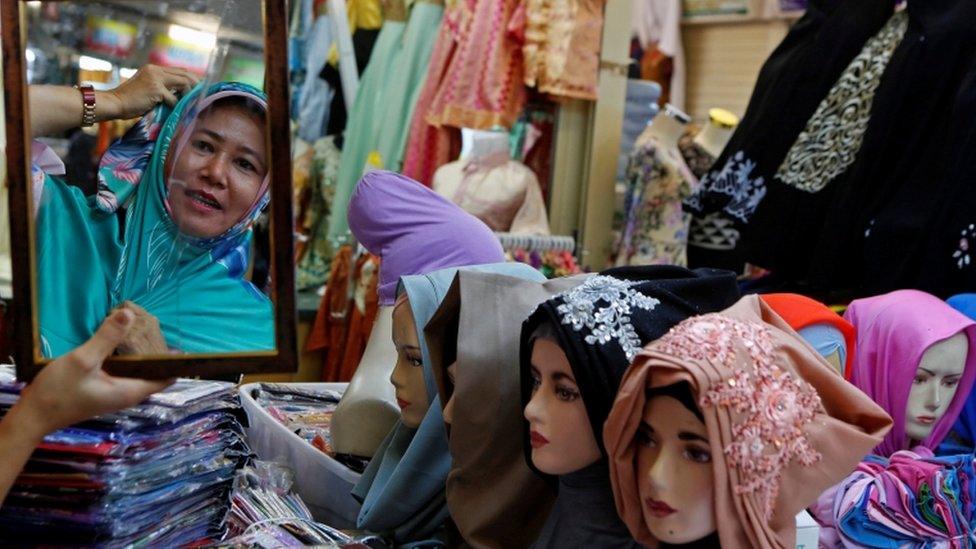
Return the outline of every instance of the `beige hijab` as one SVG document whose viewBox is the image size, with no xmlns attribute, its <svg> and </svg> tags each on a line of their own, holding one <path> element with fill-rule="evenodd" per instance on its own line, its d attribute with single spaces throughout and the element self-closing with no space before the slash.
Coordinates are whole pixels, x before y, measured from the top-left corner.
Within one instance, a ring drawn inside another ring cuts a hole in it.
<svg viewBox="0 0 976 549">
<path fill-rule="evenodd" d="M 555 295 L 579 285 L 587 276 L 582 276 L 543 282 L 473 270 L 461 270 L 425 331 L 431 363 L 444 404 L 454 395 L 453 422 L 449 432 L 449 446 L 452 458 L 446 493 L 450 513 L 466 545 L 479 548 L 503 548 L 526 547 L 535 541 L 550 511 L 555 494 L 551 488 L 528 468 L 523 447 L 519 357 L 519 340 L 522 323 L 538 304 Z M 445 368 L 457 360 L 455 386 L 451 387 Z"/>
<path fill-rule="evenodd" d="M 624 378 L 613 409 L 605 425 L 604 436 L 611 463 L 611 477 L 618 511 L 636 539 L 651 548 L 658 545 L 644 522 L 638 490 L 639 471 L 635 471 L 634 436 L 643 414 L 646 390 L 687 381 L 703 413 L 711 445 L 715 493 L 715 516 L 722 548 L 791 548 L 795 546 L 795 515 L 816 500 L 823 491 L 842 480 L 891 428 L 891 418 L 877 405 L 837 373 L 770 308 L 756 296 L 748 296 L 721 313 L 693 317 L 674 327 L 667 335 L 645 347 Z"/>
</svg>

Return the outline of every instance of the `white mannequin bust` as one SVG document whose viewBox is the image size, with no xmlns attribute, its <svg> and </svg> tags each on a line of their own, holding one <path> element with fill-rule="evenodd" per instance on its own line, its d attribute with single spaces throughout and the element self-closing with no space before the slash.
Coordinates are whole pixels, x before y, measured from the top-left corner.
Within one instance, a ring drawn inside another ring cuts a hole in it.
<svg viewBox="0 0 976 549">
<path fill-rule="evenodd" d="M 938 342 L 926 350 L 922 357 L 910 392 L 905 415 L 905 429 L 910 439 L 916 443 L 925 439 L 930 433 L 949 407 L 957 390 L 964 371 L 969 351 L 969 342 L 966 333 L 959 333 L 949 338 Z"/>
<path fill-rule="evenodd" d="M 730 139 L 739 120 L 733 113 L 723 109 L 714 108 L 709 110 L 709 121 L 694 139 L 694 142 L 700 146 L 713 157 L 717 158 L 722 152 Z"/>
<path fill-rule="evenodd" d="M 390 375 L 397 361 L 397 352 L 390 336 L 393 324 L 392 318 L 393 306 L 381 306 L 378 310 L 376 319 L 360 363 L 334 413 L 331 429 L 334 450 L 338 453 L 371 458 L 400 416 L 400 411 L 396 403 L 394 388 L 390 381 Z"/>
<path fill-rule="evenodd" d="M 650 136 L 655 138 L 662 146 L 671 149 L 678 147 L 678 141 L 685 132 L 686 126 L 690 119 L 686 114 L 669 104 L 666 104 L 664 109 L 657 114 L 642 136 Z"/>
</svg>

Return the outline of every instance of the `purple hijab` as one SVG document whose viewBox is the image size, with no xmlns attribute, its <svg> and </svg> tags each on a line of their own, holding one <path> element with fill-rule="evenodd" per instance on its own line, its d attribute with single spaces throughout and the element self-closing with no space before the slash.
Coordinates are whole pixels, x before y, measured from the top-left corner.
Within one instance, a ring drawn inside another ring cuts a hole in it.
<svg viewBox="0 0 976 549">
<path fill-rule="evenodd" d="M 419 183 L 402 175 L 386 171 L 372 171 L 363 176 L 359 182 L 349 204 L 348 221 L 352 233 L 363 246 L 381 259 L 379 277 L 379 305 L 384 306 L 393 305 L 400 276 L 421 275 L 446 268 L 505 262 L 505 254 L 496 236 L 485 224 L 450 201 Z"/>
<path fill-rule="evenodd" d="M 965 331 L 969 338 L 969 352 L 964 372 L 957 391 L 950 405 L 921 446 L 934 451 L 952 428 L 965 403 L 976 378 L 976 323 L 953 309 L 941 300 L 929 294 L 914 290 L 901 290 L 878 296 L 853 301 L 844 317 L 857 328 L 857 342 L 851 382 L 884 408 L 893 418 L 893 427 L 874 452 L 887 458 L 897 451 L 909 449 L 910 442 L 905 430 L 905 412 L 913 380 L 924 352 L 934 344 Z"/>
</svg>

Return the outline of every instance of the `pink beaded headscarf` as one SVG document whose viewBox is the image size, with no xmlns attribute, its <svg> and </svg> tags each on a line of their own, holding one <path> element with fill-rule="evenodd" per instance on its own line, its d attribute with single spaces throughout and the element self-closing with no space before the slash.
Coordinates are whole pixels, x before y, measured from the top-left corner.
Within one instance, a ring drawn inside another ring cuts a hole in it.
<svg viewBox="0 0 976 549">
<path fill-rule="evenodd" d="M 856 352 L 852 366 L 851 381 L 885 409 L 893 418 L 893 428 L 875 450 L 877 454 L 888 456 L 900 450 L 908 450 L 911 444 L 905 430 L 905 413 L 913 380 L 924 352 L 934 344 L 964 331 L 969 336 L 969 355 L 955 397 L 928 437 L 919 445 L 934 451 L 949 432 L 960 414 L 976 379 L 976 323 L 935 296 L 917 290 L 901 290 L 882 295 L 853 301 L 844 316 L 857 330 Z"/>
<path fill-rule="evenodd" d="M 848 475 L 890 427 L 891 421 L 882 409 L 846 381 L 770 308 L 756 296 L 748 296 L 721 313 L 693 317 L 680 323 L 662 338 L 645 347 L 626 374 L 604 431 L 617 510 L 636 540 L 651 548 L 659 545 L 644 521 L 638 484 L 648 472 L 636 470 L 636 433 L 644 412 L 647 390 L 687 381 L 702 413 L 711 446 L 714 487 L 714 512 L 722 547 L 793 547 L 795 543 L 795 515 L 818 498 L 819 494 Z"/>
</svg>

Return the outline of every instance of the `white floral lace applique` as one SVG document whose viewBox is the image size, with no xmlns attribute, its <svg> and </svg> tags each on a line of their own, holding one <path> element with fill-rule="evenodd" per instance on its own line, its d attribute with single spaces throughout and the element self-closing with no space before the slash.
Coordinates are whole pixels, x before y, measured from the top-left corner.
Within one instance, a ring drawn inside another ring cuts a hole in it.
<svg viewBox="0 0 976 549">
<path fill-rule="evenodd" d="M 957 250 L 953 253 L 953 258 L 956 262 L 957 267 L 961 270 L 967 268 L 971 265 L 971 249 L 976 241 L 976 224 L 969 224 L 966 228 L 961 231 L 961 235 Z"/>
<path fill-rule="evenodd" d="M 661 301 L 635 291 L 632 287 L 642 283 L 625 281 L 607 276 L 595 276 L 588 279 L 581 285 L 560 295 L 564 302 L 556 308 L 562 324 L 571 325 L 574 330 L 579 332 L 586 328 L 591 332 L 584 339 L 586 343 L 604 345 L 614 340 L 618 343 L 629 360 L 633 360 L 642 348 L 642 343 L 631 322 L 631 315 L 634 309 L 652 311 Z M 598 302 L 605 302 L 605 306 L 599 307 Z"/>
</svg>

